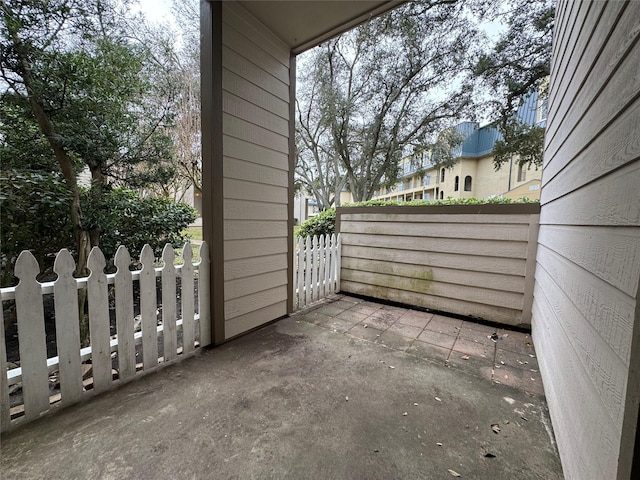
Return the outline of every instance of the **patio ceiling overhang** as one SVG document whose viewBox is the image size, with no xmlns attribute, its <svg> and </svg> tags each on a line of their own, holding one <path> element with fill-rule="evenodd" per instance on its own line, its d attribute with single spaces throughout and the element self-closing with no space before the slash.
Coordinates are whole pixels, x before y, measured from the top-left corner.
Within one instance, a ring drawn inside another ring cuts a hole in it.
<svg viewBox="0 0 640 480">
<path fill-rule="evenodd" d="M 292 52 L 297 54 L 309 49 L 365 21 L 369 18 L 379 15 L 392 9 L 405 2 L 404 0 L 393 0 L 321 1 L 237 1 L 249 12 L 290 47 Z"/>
</svg>

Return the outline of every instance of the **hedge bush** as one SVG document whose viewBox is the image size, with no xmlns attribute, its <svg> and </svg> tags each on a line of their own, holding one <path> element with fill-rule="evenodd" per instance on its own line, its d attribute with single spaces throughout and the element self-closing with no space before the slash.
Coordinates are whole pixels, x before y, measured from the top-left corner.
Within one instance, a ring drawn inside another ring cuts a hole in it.
<svg viewBox="0 0 640 480">
<path fill-rule="evenodd" d="M 297 237 L 304 237 L 317 235 L 318 236 L 335 233 L 335 223 L 336 213 L 335 208 L 331 208 L 316 215 L 303 222 L 297 233 Z"/>
</svg>

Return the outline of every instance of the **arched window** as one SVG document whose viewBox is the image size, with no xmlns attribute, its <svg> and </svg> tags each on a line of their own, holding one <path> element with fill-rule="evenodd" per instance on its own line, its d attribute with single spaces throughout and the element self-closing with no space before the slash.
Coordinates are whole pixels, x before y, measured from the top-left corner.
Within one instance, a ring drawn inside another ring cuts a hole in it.
<svg viewBox="0 0 640 480">
<path fill-rule="evenodd" d="M 523 165 L 524 164 L 520 164 L 518 167 L 517 181 L 520 182 L 525 181 L 526 179 L 526 170 Z"/>
<path fill-rule="evenodd" d="M 444 193 L 442 190 L 440 193 L 440 199 L 444 199 Z"/>
<path fill-rule="evenodd" d="M 454 191 L 459 191 L 459 176 L 456 176 L 454 182 Z"/>
<path fill-rule="evenodd" d="M 444 182 L 445 180 L 445 168 L 442 168 L 441 171 L 441 180 L 439 181 Z"/>
<path fill-rule="evenodd" d="M 472 177 L 470 176 L 466 176 L 464 182 L 464 191 L 466 191 L 470 192 L 472 189 Z"/>
</svg>

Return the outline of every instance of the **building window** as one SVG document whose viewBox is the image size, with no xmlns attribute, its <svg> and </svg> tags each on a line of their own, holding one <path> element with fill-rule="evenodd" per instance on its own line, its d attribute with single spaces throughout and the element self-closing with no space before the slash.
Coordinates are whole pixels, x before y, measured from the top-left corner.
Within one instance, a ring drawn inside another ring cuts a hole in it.
<svg viewBox="0 0 640 480">
<path fill-rule="evenodd" d="M 439 181 L 444 182 L 445 180 L 445 170 L 446 169 L 442 168 L 441 173 L 441 180 Z"/>
<path fill-rule="evenodd" d="M 444 193 L 442 190 L 440 193 L 440 199 L 444 199 Z"/>
<path fill-rule="evenodd" d="M 526 180 L 526 169 L 525 169 L 523 164 L 520 164 L 518 167 L 517 180 L 518 182 L 522 182 Z"/>
<path fill-rule="evenodd" d="M 454 182 L 454 191 L 459 191 L 459 176 L 456 176 Z"/>
<path fill-rule="evenodd" d="M 470 176 L 466 176 L 464 182 L 464 191 L 470 192 L 472 189 L 472 177 Z"/>
<path fill-rule="evenodd" d="M 425 186 L 430 185 L 431 177 L 431 176 L 432 175 L 428 174 L 424 176 L 423 181 L 423 185 Z"/>
</svg>

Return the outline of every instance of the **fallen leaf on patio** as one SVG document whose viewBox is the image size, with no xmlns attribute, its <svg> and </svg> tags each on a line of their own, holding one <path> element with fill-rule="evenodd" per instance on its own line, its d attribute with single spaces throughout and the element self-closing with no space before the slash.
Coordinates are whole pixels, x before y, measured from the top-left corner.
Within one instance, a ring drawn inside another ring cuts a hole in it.
<svg viewBox="0 0 640 480">
<path fill-rule="evenodd" d="M 515 401 L 513 398 L 509 397 L 503 397 L 504 400 L 511 405 L 512 405 L 516 402 Z"/>
<path fill-rule="evenodd" d="M 419 404 L 414 402 L 413 404 L 414 406 L 418 406 Z"/>
<path fill-rule="evenodd" d="M 442 445 L 443 447 L 443 444 L 439 442 L 437 442 L 436 445 L 441 447 Z"/>
<path fill-rule="evenodd" d="M 510 334 L 506 333 L 502 336 L 504 337 L 508 337 L 509 335 Z"/>
<path fill-rule="evenodd" d="M 379 453 L 379 449 L 374 449 L 374 453 Z"/>
<path fill-rule="evenodd" d="M 468 355 L 464 355 L 463 354 L 462 359 L 467 360 L 470 358 Z"/>
<path fill-rule="evenodd" d="M 499 424 L 492 424 L 491 427 L 492 431 L 497 434 L 501 431 Z"/>
<path fill-rule="evenodd" d="M 500 361 L 501 365 L 505 365 L 505 362 L 504 361 Z"/>
<path fill-rule="evenodd" d="M 435 400 L 439 402 L 443 401 L 438 397 L 435 397 Z"/>
<path fill-rule="evenodd" d="M 395 367 L 393 366 L 389 366 L 390 369 L 395 369 Z"/>
<path fill-rule="evenodd" d="M 364 328 L 368 328 L 368 325 L 366 324 L 364 324 Z"/>
<path fill-rule="evenodd" d="M 488 452 L 484 454 L 484 457 L 489 458 L 496 458 L 496 455 L 493 454 L 489 452 Z"/>
<path fill-rule="evenodd" d="M 408 416 L 408 412 L 405 412 L 401 415 L 405 416 Z"/>
<path fill-rule="evenodd" d="M 535 358 L 535 355 L 531 354 L 529 354 L 529 357 L 534 358 Z"/>
<path fill-rule="evenodd" d="M 349 397 L 347 395 L 345 398 L 346 401 L 349 401 Z"/>
<path fill-rule="evenodd" d="M 457 477 L 462 477 L 460 476 L 462 475 L 457 472 L 451 469 L 448 469 L 448 471 L 452 476 Z"/>
</svg>

